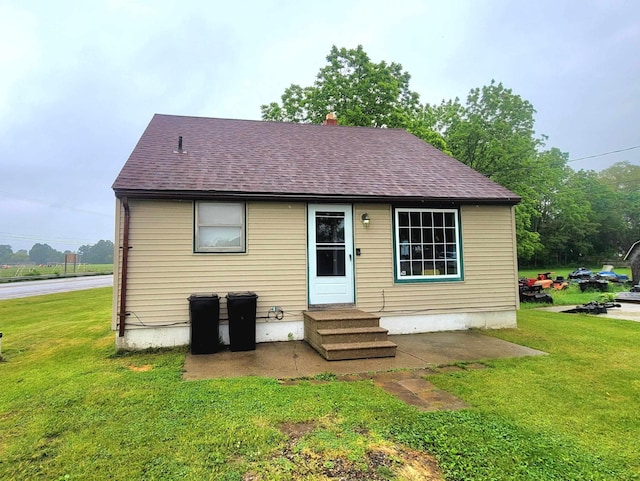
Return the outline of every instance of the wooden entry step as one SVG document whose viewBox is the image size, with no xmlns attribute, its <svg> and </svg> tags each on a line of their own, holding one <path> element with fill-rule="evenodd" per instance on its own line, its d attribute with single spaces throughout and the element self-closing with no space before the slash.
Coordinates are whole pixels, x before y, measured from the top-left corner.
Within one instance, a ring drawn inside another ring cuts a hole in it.
<svg viewBox="0 0 640 481">
<path fill-rule="evenodd" d="M 379 326 L 380 316 L 356 309 L 324 309 L 324 310 L 304 312 L 304 339 L 327 360 L 343 360 L 388 357 L 395 357 L 397 345 L 387 339 L 388 331 Z"/>
</svg>

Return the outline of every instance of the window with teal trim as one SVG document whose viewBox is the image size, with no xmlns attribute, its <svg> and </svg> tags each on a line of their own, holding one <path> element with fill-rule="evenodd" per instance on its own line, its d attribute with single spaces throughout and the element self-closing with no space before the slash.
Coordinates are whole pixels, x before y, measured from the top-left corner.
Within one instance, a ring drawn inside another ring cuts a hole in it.
<svg viewBox="0 0 640 481">
<path fill-rule="evenodd" d="M 395 260 L 396 280 L 428 280 L 461 279 L 460 236 L 457 209 L 395 208 Z"/>
</svg>

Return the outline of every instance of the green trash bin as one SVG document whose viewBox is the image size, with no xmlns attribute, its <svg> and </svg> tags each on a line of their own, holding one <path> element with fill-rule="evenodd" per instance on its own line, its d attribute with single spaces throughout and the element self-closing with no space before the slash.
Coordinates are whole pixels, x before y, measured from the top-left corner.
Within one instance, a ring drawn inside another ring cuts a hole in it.
<svg viewBox="0 0 640 481">
<path fill-rule="evenodd" d="M 211 293 L 201 293 L 188 296 L 191 326 L 191 354 L 208 354 L 218 352 L 219 348 L 219 295 Z"/>
<path fill-rule="evenodd" d="M 255 350 L 256 340 L 256 309 L 258 296 L 253 292 L 231 292 L 226 295 L 229 324 L 230 351 L 246 351 Z"/>
</svg>

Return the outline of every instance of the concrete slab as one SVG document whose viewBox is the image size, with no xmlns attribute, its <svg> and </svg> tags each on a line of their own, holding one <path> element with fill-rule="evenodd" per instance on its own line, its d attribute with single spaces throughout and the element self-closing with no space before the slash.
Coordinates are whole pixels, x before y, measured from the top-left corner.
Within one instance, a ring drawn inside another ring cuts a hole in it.
<svg viewBox="0 0 640 481">
<path fill-rule="evenodd" d="M 467 362 L 503 358 L 541 355 L 546 353 L 487 336 L 477 331 L 453 331 L 419 334 L 390 336 L 389 339 L 398 345 L 396 357 L 386 358 L 337 361 L 328 361 L 321 357 L 316 351 L 303 341 L 292 341 L 257 344 L 255 351 L 236 352 L 226 351 L 205 355 L 196 355 L 188 354 L 185 361 L 183 379 L 190 380 L 251 376 L 270 377 L 280 379 L 310 377 L 327 372 L 340 375 L 356 373 L 381 372 L 402 369 L 419 369 L 463 361 Z"/>
<path fill-rule="evenodd" d="M 621 308 L 610 308 L 606 314 L 591 315 L 594 317 L 598 317 L 633 321 L 640 322 L 640 303 L 632 302 L 615 301 L 615 303 L 620 304 Z M 538 309 L 553 312 L 563 312 L 576 306 L 570 305 L 572 306 L 551 306 Z M 577 315 L 577 314 L 568 313 L 565 315 Z"/>
</svg>

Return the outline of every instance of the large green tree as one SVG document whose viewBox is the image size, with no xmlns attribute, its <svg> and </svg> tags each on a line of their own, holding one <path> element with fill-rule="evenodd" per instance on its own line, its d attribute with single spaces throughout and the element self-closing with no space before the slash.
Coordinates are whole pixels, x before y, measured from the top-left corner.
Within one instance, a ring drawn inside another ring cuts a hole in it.
<svg viewBox="0 0 640 481">
<path fill-rule="evenodd" d="M 304 87 L 294 84 L 285 89 L 280 103 L 275 102 L 261 106 L 262 120 L 308 123 L 321 123 L 328 113 L 335 113 L 340 125 L 399 128 L 404 128 L 441 149 L 445 148 L 442 137 L 433 130 L 435 118 L 428 109 L 420 103 L 418 94 L 409 88 L 410 76 L 399 63 L 382 61 L 378 63 L 372 61 L 361 45 L 354 49 L 332 47 L 326 59 L 327 64 L 320 69 L 312 86 Z"/>
<path fill-rule="evenodd" d="M 321 123 L 331 111 L 337 115 L 339 123 L 343 125 L 400 127 L 413 112 L 419 108 L 419 95 L 409 89 L 410 75 L 397 63 L 373 62 L 360 44 L 356 49 L 349 49 L 333 47 L 326 59 L 328 64 L 320 69 L 313 86 L 305 87 L 291 85 L 281 97 L 282 104 L 273 103 L 261 106 L 263 120 Z"/>
<path fill-rule="evenodd" d="M 518 254 L 521 259 L 531 259 L 541 246 L 539 233 L 532 227 L 537 217 L 543 183 L 531 181 L 536 178 L 543 179 L 552 158 L 539 156 L 539 149 L 543 147 L 545 139 L 536 137 L 534 127 L 535 110 L 532 104 L 501 84 L 493 81 L 489 85 L 471 90 L 464 104 L 458 99 L 443 102 L 435 108 L 437 120 L 436 127 L 443 135 L 447 147 L 454 157 L 500 184 L 521 195 L 522 201 L 516 208 L 516 222 L 518 241 Z M 553 160 L 567 162 L 565 158 L 554 153 Z"/>
</svg>

